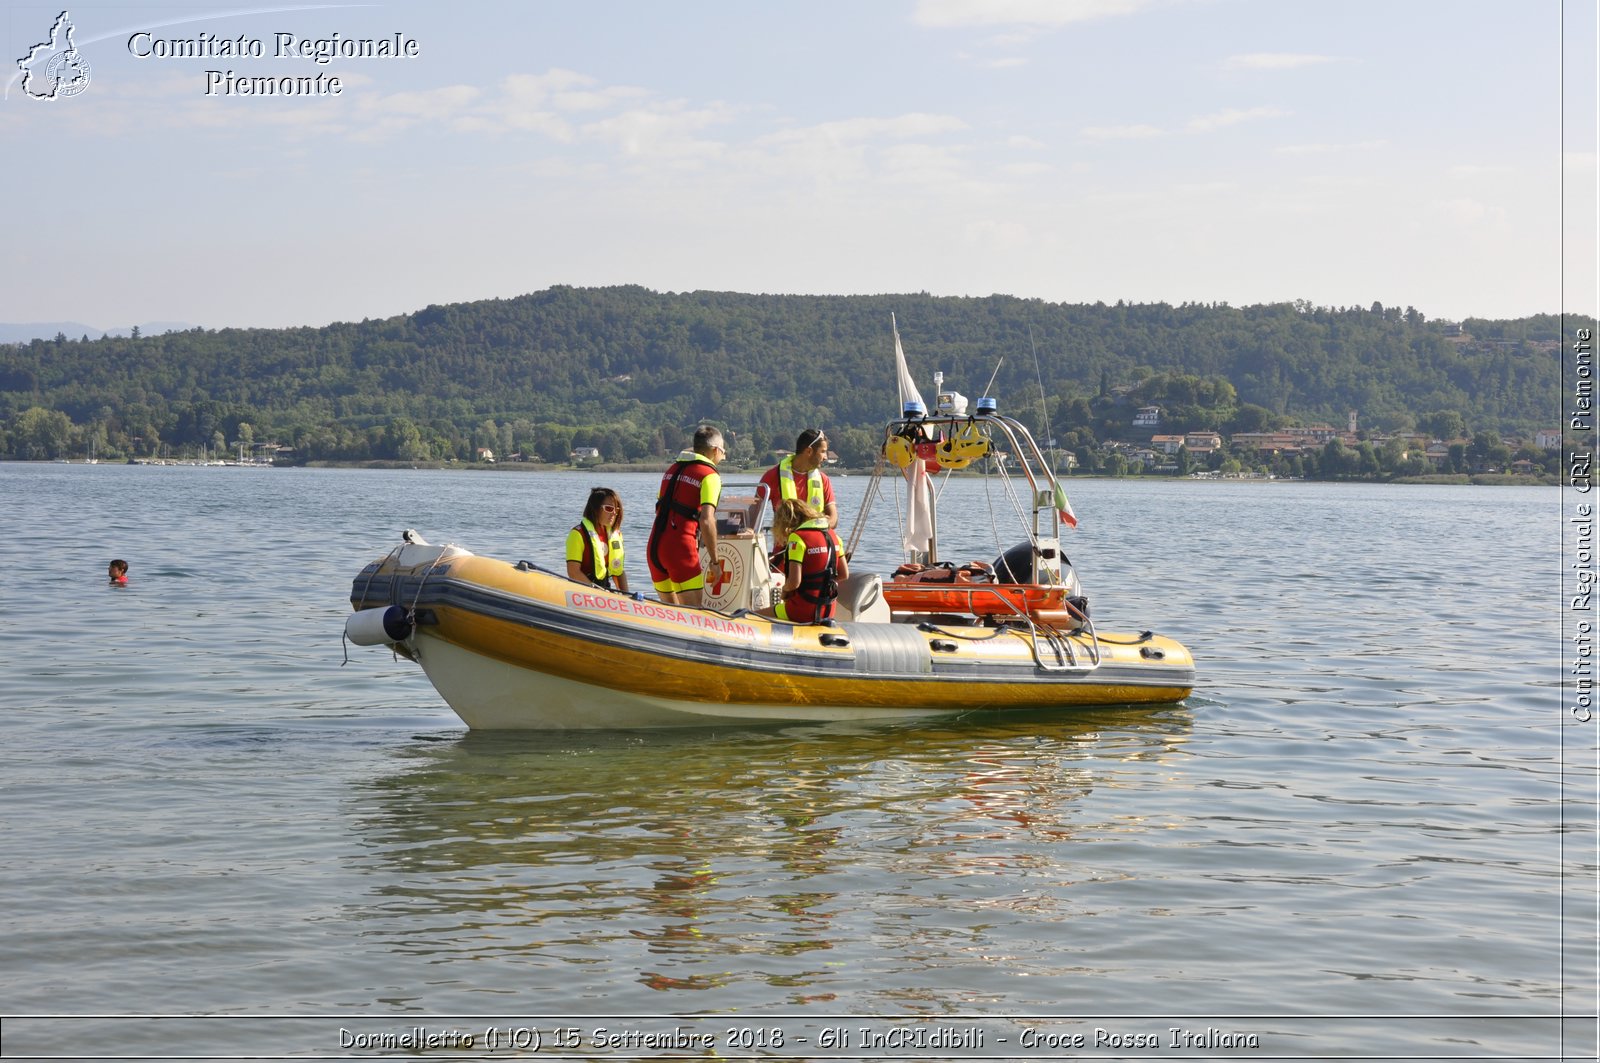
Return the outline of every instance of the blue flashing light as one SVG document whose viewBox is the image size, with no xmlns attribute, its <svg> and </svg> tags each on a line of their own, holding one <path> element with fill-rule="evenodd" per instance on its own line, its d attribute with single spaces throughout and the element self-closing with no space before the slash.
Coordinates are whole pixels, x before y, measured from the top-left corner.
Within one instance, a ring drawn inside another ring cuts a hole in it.
<svg viewBox="0 0 1600 1063">
<path fill-rule="evenodd" d="M 993 397 L 985 396 L 977 399 L 976 408 L 978 414 L 981 415 L 987 414 L 992 415 L 997 413 L 998 404 L 997 399 Z"/>
<path fill-rule="evenodd" d="M 924 417 L 926 412 L 924 404 L 918 401 L 910 400 L 904 404 L 903 416 L 907 419 L 920 419 Z"/>
</svg>

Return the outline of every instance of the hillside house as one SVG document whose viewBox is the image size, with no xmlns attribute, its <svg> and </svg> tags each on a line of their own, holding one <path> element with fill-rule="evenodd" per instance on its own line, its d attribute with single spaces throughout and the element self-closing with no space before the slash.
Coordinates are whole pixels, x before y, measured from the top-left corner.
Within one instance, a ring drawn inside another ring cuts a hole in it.
<svg viewBox="0 0 1600 1063">
<path fill-rule="evenodd" d="M 1300 452 L 1305 446 L 1304 438 L 1284 432 L 1235 433 L 1231 438 L 1232 442 L 1239 446 L 1252 448 L 1263 454 L 1292 454 Z"/>
</svg>

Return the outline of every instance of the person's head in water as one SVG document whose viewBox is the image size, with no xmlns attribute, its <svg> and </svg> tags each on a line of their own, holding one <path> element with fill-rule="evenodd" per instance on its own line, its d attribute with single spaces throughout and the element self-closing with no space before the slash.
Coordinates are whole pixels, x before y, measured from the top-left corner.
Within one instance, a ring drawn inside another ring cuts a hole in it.
<svg viewBox="0 0 1600 1063">
<path fill-rule="evenodd" d="M 112 583 L 127 583 L 128 562 L 122 559 L 112 559 L 108 567 L 108 577 Z"/>
</svg>

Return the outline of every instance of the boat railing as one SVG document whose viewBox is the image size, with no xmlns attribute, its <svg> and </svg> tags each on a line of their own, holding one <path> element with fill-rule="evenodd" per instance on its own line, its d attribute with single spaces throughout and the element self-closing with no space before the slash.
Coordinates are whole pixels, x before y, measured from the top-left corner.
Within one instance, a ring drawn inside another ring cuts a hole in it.
<svg viewBox="0 0 1600 1063">
<path fill-rule="evenodd" d="M 1028 427 L 1008 416 L 987 412 L 968 415 L 938 414 L 894 421 L 886 425 L 877 460 L 846 544 L 846 556 L 853 555 L 867 524 L 867 519 L 879 491 L 888 462 L 885 456 L 888 443 L 896 436 L 921 432 L 951 430 L 970 424 L 984 424 L 1003 438 L 1029 488 L 1028 506 L 1032 515 L 1028 533 L 1036 543 L 1043 535 L 1060 535 L 1060 518 L 1056 503 L 1059 489 L 1056 478 Z M 937 516 L 935 507 L 929 563 L 938 559 Z M 1041 528 L 1041 517 L 1048 512 L 1050 525 Z M 999 468 L 1009 490 L 1009 473 Z M 990 451 L 998 468 L 1000 463 Z"/>
<path fill-rule="evenodd" d="M 1098 635 L 1090 617 L 1069 603 L 1064 603 L 1077 622 L 1073 631 L 1065 632 L 1052 625 L 1038 623 L 1031 611 L 1020 608 L 1008 599 L 1000 598 L 1015 615 L 1009 620 L 1022 623 L 1028 632 L 1028 642 L 1036 663 L 1043 671 L 1087 673 L 1098 668 L 1103 659 Z M 1089 644 L 1083 647 L 1084 659 L 1080 661 L 1073 634 L 1086 635 Z M 1049 649 L 1049 658 L 1041 648 L 1041 642 Z"/>
<path fill-rule="evenodd" d="M 1054 661 L 1047 661 L 1039 649 L 1040 626 L 1029 616 L 1030 640 L 1036 662 L 1042 670 L 1050 671 L 1087 673 L 1098 668 L 1102 660 L 1100 642 L 1092 621 L 1084 617 L 1077 633 L 1087 636 L 1088 644 L 1084 648 L 1084 660 L 1079 660 L 1074 640 L 1066 633 L 1052 627 L 1044 627 L 1044 642 L 1050 647 Z"/>
</svg>

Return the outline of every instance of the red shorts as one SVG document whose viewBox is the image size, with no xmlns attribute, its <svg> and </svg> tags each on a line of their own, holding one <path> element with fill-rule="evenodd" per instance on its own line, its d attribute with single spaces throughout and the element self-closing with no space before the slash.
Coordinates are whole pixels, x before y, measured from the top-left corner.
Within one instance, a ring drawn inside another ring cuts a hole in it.
<svg viewBox="0 0 1600 1063">
<path fill-rule="evenodd" d="M 655 590 L 673 592 L 704 588 L 705 581 L 700 559 L 700 546 L 697 532 L 686 537 L 680 530 L 671 530 L 652 543 L 647 551 L 647 561 Z"/>
<path fill-rule="evenodd" d="M 779 602 L 775 611 L 778 619 L 799 623 L 810 623 L 817 619 L 818 606 L 796 593 Z"/>
</svg>

